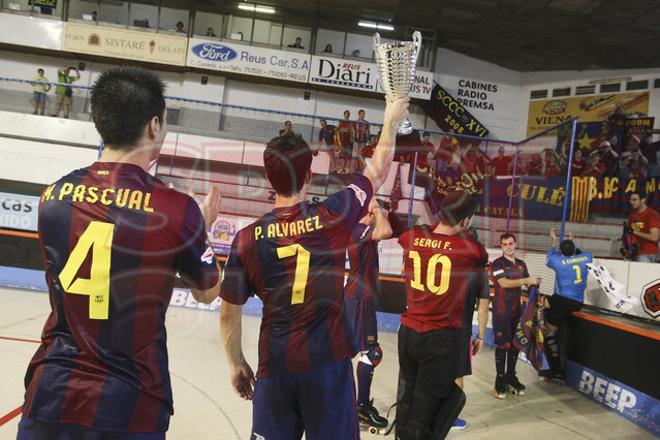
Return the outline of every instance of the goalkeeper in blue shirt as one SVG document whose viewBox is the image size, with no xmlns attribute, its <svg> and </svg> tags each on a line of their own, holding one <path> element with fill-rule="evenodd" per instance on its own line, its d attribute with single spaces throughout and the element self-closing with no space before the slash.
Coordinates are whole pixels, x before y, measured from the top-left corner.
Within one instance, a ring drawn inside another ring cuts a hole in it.
<svg viewBox="0 0 660 440">
<path fill-rule="evenodd" d="M 555 294 L 549 297 L 549 306 L 545 311 L 545 318 L 547 333 L 544 341 L 546 354 L 550 370 L 550 379 L 561 383 L 565 383 L 565 374 L 561 366 L 559 347 L 556 340 L 556 334 L 558 330 L 572 313 L 581 309 L 584 299 L 584 294 L 587 284 L 588 269 L 586 265 L 593 262 L 593 255 L 588 252 L 581 252 L 576 246 L 573 240 L 573 235 L 569 233 L 569 238 L 562 241 L 559 245 L 559 251 L 555 247 L 558 241 L 557 232 L 554 227 L 550 234 L 552 242 L 547 254 L 546 265 L 555 271 L 556 276 L 555 285 Z"/>
</svg>

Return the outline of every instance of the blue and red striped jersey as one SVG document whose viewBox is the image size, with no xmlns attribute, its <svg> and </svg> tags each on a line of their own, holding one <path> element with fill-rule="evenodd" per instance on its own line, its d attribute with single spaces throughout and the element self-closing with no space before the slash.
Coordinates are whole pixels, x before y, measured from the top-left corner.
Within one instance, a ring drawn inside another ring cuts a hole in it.
<svg viewBox="0 0 660 440">
<path fill-rule="evenodd" d="M 356 176 L 350 185 L 320 203 L 303 202 L 294 206 L 275 209 L 240 231 L 234 239 L 225 267 L 220 296 L 232 304 L 244 304 L 251 295 L 256 295 L 263 301 L 263 316 L 260 331 L 258 377 L 273 377 L 303 371 L 353 356 L 350 328 L 344 312 L 344 294 L 343 287 L 346 252 L 351 231 L 366 213 L 373 192 L 371 183 L 365 176 Z"/>
<path fill-rule="evenodd" d="M 459 328 L 463 327 L 465 301 L 472 283 L 479 281 L 479 273 L 483 271 L 488 261 L 488 256 L 484 246 L 465 233 L 454 235 L 435 234 L 429 226 L 416 226 L 400 235 L 399 242 L 404 251 L 404 274 L 406 285 L 407 309 L 402 315 L 400 323 L 421 333 L 444 328 Z"/>
<path fill-rule="evenodd" d="M 522 292 L 522 287 L 508 288 L 504 288 L 500 286 L 497 280 L 501 278 L 514 279 L 512 280 L 526 278 L 530 276 L 526 265 L 523 260 L 516 258 L 512 261 L 504 256 L 501 256 L 493 261 L 491 265 L 491 274 L 495 280 L 494 285 L 493 314 L 500 316 L 510 316 L 516 319 L 520 312 L 520 300 Z"/>
<path fill-rule="evenodd" d="M 352 229 L 348 250 L 349 265 L 350 269 L 344 289 L 346 297 L 350 298 L 366 300 L 375 300 L 379 286 L 378 242 L 371 239 L 374 228 L 370 226 L 359 223 Z"/>
<path fill-rule="evenodd" d="M 52 310 L 44 326 L 41 344 L 29 365 L 25 379 L 26 391 L 23 415 L 43 422 L 76 424 L 99 430 L 122 432 L 162 432 L 167 430 L 173 406 L 166 345 L 165 316 L 177 272 L 190 287 L 207 290 L 218 282 L 218 271 L 212 252 L 206 242 L 206 229 L 199 207 L 191 197 L 171 189 L 136 165 L 102 162 L 96 162 L 89 167 L 74 171 L 47 188 L 42 195 L 39 210 L 39 236 L 45 263 L 50 302 Z"/>
</svg>

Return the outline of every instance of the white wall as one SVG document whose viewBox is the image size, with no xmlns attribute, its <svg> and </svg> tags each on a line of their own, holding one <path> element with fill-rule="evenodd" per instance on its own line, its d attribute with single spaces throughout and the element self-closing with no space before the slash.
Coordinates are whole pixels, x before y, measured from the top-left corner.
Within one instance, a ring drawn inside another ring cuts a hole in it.
<svg viewBox="0 0 660 440">
<path fill-rule="evenodd" d="M 479 93 L 485 93 L 486 100 L 480 99 L 464 98 L 474 101 L 482 102 L 492 108 L 475 108 L 463 102 L 464 107 L 486 127 L 494 138 L 517 141 L 524 138 L 525 132 L 523 126 L 527 111 L 526 101 L 520 91 L 521 73 L 516 71 L 508 69 L 443 48 L 439 48 L 437 52 L 434 79 L 456 99 L 464 99 L 459 95 L 459 91 L 466 92 L 473 90 L 468 87 L 460 87 L 466 80 L 470 83 L 475 82 L 479 85 L 489 85 L 493 91 L 496 86 L 497 92 L 478 90 Z"/>
</svg>

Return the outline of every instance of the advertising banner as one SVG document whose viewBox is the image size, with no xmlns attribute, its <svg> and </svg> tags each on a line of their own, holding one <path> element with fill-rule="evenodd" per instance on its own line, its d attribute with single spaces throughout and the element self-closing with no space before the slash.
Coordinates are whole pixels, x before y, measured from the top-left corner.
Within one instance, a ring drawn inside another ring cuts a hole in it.
<svg viewBox="0 0 660 440">
<path fill-rule="evenodd" d="M 57 20 L 25 16 L 14 14 L 0 13 L 0 21 L 3 23 L 0 27 L 0 43 L 13 45 L 26 46 L 59 51 L 62 47 L 64 23 Z"/>
<path fill-rule="evenodd" d="M 580 122 L 606 121 L 617 109 L 628 118 L 647 115 L 649 106 L 649 92 L 640 93 L 624 93 L 547 99 L 530 101 L 529 105 L 527 135 L 531 136 L 545 129 L 561 123 L 573 117 L 579 117 Z"/>
<path fill-rule="evenodd" d="M 0 228 L 4 228 L 15 229 L 25 231 L 37 231 L 38 209 L 39 197 L 12 193 L 0 192 Z"/>
<path fill-rule="evenodd" d="M 241 44 L 207 40 L 195 38 L 191 38 L 189 44 L 186 65 L 191 67 L 236 73 L 297 82 L 307 82 L 310 70 L 310 55 Z"/>
<path fill-rule="evenodd" d="M 586 367 L 566 358 L 565 365 L 567 380 L 567 385 L 594 401 L 614 411 L 637 425 L 642 427 L 655 436 L 660 436 L 660 402 L 651 396 L 610 378 L 599 372 Z"/>
<path fill-rule="evenodd" d="M 313 84 L 357 90 L 375 92 L 378 79 L 378 75 L 376 65 L 372 63 L 352 60 L 346 60 L 328 57 L 312 56 L 311 68 L 309 82 Z"/>
<path fill-rule="evenodd" d="M 434 76 L 432 72 L 417 70 L 415 81 L 412 86 L 409 95 L 412 98 L 427 100 L 430 100 L 433 89 Z M 381 93 L 386 93 L 382 88 L 380 81 L 377 81 L 377 91 Z M 374 69 L 377 67 L 374 63 Z"/>
<path fill-rule="evenodd" d="M 180 36 L 122 29 L 67 22 L 64 29 L 64 35 L 63 50 L 76 53 L 88 54 L 114 58 L 182 66 L 186 63 L 187 38 Z"/>
</svg>

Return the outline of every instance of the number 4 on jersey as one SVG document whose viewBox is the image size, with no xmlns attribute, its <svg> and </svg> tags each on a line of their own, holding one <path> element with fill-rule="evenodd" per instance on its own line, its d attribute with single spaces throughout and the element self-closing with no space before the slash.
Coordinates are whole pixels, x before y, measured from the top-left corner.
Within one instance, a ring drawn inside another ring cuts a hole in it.
<svg viewBox="0 0 660 440">
<path fill-rule="evenodd" d="M 89 319 L 104 320 L 108 319 L 110 288 L 110 272 L 112 243 L 114 232 L 114 224 L 97 221 L 92 221 L 79 238 L 59 276 L 60 281 L 65 292 L 71 294 L 85 295 L 90 297 L 89 302 Z M 88 254 L 91 246 L 92 250 L 92 257 L 89 279 L 75 277 Z"/>
</svg>

